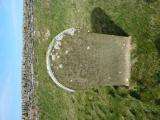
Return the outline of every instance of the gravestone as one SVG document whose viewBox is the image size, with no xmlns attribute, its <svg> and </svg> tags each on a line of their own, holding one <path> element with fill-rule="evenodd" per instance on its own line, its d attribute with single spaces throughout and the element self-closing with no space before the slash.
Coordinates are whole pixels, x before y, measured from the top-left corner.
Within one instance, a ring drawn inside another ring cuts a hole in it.
<svg viewBox="0 0 160 120">
<path fill-rule="evenodd" d="M 54 76 L 59 83 L 67 88 L 69 88 L 72 90 L 79 90 L 91 88 L 95 87 L 108 86 L 127 86 L 129 85 L 130 73 L 130 49 L 131 37 L 116 36 L 114 35 L 101 34 L 85 32 L 81 30 L 74 31 L 74 35 L 69 34 L 65 33 L 62 35 L 64 35 L 62 39 L 60 40 L 54 40 L 54 44 L 50 53 L 51 68 L 54 75 Z"/>
</svg>

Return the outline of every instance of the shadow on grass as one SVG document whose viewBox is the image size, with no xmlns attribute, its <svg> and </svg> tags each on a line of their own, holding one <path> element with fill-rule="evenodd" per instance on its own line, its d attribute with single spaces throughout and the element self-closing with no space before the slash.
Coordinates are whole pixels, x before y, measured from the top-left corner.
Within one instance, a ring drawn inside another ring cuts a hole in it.
<svg viewBox="0 0 160 120">
<path fill-rule="evenodd" d="M 91 14 L 92 31 L 92 32 L 106 34 L 112 35 L 125 36 L 129 36 L 124 30 L 114 23 L 108 15 L 106 15 L 106 13 L 100 8 L 98 7 L 94 9 Z"/>
<path fill-rule="evenodd" d="M 153 3 L 158 1 L 156 0 L 142 0 L 145 2 L 149 4 L 149 3 Z"/>
<path fill-rule="evenodd" d="M 159 33 L 156 37 L 155 41 L 155 45 L 159 55 L 160 57 L 160 35 Z"/>
</svg>

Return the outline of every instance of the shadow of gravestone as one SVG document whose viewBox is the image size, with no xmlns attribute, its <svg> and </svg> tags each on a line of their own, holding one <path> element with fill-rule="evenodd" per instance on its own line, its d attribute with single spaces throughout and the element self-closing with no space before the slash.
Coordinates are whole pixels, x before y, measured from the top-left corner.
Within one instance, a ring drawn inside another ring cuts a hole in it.
<svg viewBox="0 0 160 120">
<path fill-rule="evenodd" d="M 160 35 L 159 33 L 156 37 L 155 42 L 154 42 L 157 50 L 158 52 L 159 57 L 160 55 Z"/>
<path fill-rule="evenodd" d="M 108 15 L 107 16 L 104 10 L 103 10 L 99 7 L 98 7 L 94 9 L 91 14 L 91 20 L 92 28 L 92 32 L 97 33 L 107 34 L 111 35 L 124 36 L 129 36 L 124 30 L 114 23 Z"/>
<path fill-rule="evenodd" d="M 143 0 L 144 2 L 149 4 L 152 3 L 156 2 L 158 0 Z"/>
</svg>

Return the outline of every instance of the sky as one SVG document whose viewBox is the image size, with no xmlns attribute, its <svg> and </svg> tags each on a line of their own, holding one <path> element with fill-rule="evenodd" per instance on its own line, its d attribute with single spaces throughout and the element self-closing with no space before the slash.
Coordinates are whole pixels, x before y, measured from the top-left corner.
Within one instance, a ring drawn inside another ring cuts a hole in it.
<svg viewBox="0 0 160 120">
<path fill-rule="evenodd" d="M 23 13 L 23 0 L 0 0 L 0 120 L 20 120 L 21 118 L 21 72 L 22 54 L 22 50 L 23 46 L 22 45 L 23 41 L 22 36 Z"/>
</svg>

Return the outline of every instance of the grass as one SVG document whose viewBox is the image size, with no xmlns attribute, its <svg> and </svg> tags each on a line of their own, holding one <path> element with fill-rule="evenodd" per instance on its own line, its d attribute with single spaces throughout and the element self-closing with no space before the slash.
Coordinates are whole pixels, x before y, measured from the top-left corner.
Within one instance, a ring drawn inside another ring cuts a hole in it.
<svg viewBox="0 0 160 120">
<path fill-rule="evenodd" d="M 36 94 L 38 102 L 40 120 L 107 120 L 156 120 L 160 120 L 160 56 L 159 37 L 160 25 L 160 7 L 160 0 L 127 0 L 123 1 L 117 0 L 78 0 L 74 1 L 68 0 L 35 0 L 34 5 L 35 29 L 36 33 L 34 45 L 34 51 L 36 56 L 36 60 L 34 66 L 37 85 L 36 90 Z M 71 27 L 75 27 L 99 33 L 104 33 L 120 35 L 132 35 L 133 43 L 136 44 L 136 49 L 131 59 L 137 58 L 137 62 L 132 68 L 131 84 L 130 89 L 123 87 L 102 87 L 98 89 L 95 88 L 90 90 L 73 93 L 66 92 L 56 86 L 52 81 L 48 75 L 46 68 L 45 60 L 47 48 L 53 37 L 60 32 Z M 48 29 L 51 34 L 47 40 L 44 36 Z"/>
</svg>

